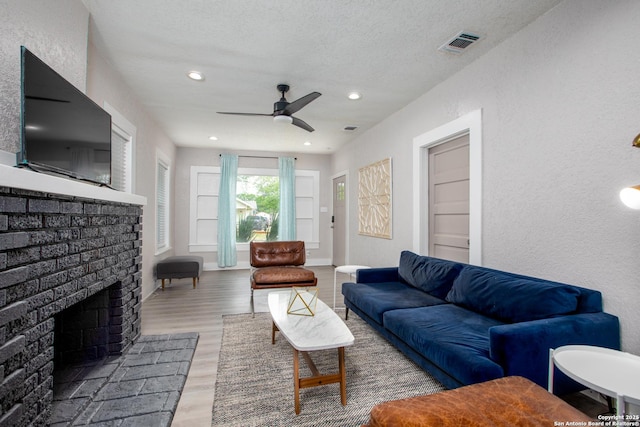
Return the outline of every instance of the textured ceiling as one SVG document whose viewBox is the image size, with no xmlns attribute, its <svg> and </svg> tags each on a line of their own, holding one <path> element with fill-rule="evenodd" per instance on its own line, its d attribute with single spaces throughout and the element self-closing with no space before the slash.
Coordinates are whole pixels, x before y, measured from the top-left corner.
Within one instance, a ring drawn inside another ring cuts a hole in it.
<svg viewBox="0 0 640 427">
<path fill-rule="evenodd" d="M 179 146 L 207 147 L 294 152 L 329 153 L 415 99 L 495 46 L 557 4 L 560 0 L 157 0 L 82 0 L 91 13 L 91 38 L 98 50 L 118 71 L 140 101 L 172 140 Z M 280 95 L 275 88 L 279 82 L 292 86 L 286 98 L 290 102 L 315 90 L 323 95 L 295 114 L 317 130 L 310 133 L 291 125 L 275 124 L 271 118 L 219 115 L 216 111 L 271 113 Z M 479 33 L 483 38 L 460 55 L 441 52 L 438 48 L 461 30 Z M 185 77 L 190 69 L 204 72 L 205 80 L 198 83 Z M 353 90 L 363 93 L 360 101 L 350 101 L 346 95 Z M 356 131 L 346 132 L 344 126 L 359 126 Z M 217 135 L 218 141 L 209 141 L 209 135 Z"/>
</svg>

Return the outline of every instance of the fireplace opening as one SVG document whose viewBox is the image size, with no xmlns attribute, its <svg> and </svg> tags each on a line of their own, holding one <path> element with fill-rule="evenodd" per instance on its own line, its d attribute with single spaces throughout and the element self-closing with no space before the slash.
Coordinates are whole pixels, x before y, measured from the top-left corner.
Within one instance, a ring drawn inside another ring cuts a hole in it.
<svg viewBox="0 0 640 427">
<path fill-rule="evenodd" d="M 53 377 L 54 393 L 53 397 L 54 401 L 79 398 L 87 401 L 95 394 L 108 378 L 105 374 L 105 369 L 108 365 L 109 356 L 121 355 L 121 351 L 113 352 L 110 348 L 110 343 L 121 341 L 120 319 L 115 296 L 119 293 L 119 284 L 115 284 L 71 306 L 54 316 L 54 368 Z"/>
</svg>

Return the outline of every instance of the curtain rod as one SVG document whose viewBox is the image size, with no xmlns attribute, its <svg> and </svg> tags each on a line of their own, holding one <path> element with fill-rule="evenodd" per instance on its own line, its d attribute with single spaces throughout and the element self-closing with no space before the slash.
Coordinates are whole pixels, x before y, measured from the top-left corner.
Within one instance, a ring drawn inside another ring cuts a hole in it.
<svg viewBox="0 0 640 427">
<path fill-rule="evenodd" d="M 240 157 L 245 158 L 255 158 L 272 159 L 277 159 L 280 157 L 272 156 L 261 156 L 243 155 L 238 155 L 239 159 Z M 297 157 L 294 157 L 294 160 L 297 160 Z M 223 154 L 219 154 L 219 157 L 223 156 L 221 155 Z"/>
</svg>

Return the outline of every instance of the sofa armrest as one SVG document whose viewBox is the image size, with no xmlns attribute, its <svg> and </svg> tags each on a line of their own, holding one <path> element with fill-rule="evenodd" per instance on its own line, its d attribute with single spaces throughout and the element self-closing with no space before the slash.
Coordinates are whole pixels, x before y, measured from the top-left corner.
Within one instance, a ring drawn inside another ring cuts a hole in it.
<svg viewBox="0 0 640 427">
<path fill-rule="evenodd" d="M 357 270 L 356 277 L 356 282 L 361 283 L 375 283 L 392 282 L 396 282 L 400 280 L 398 272 L 398 267 L 385 267 L 383 268 L 375 268 L 363 269 Z"/>
<path fill-rule="evenodd" d="M 548 380 L 549 350 L 566 345 L 591 345 L 616 349 L 620 349 L 620 340 L 619 321 L 617 317 L 603 312 L 568 315 L 546 319 L 495 326 L 489 329 L 490 358 L 503 367 L 506 376 L 515 375 L 523 376 L 546 388 Z M 556 394 L 561 394 L 577 390 L 573 383 L 563 376 L 559 376 L 555 386 Z"/>
</svg>

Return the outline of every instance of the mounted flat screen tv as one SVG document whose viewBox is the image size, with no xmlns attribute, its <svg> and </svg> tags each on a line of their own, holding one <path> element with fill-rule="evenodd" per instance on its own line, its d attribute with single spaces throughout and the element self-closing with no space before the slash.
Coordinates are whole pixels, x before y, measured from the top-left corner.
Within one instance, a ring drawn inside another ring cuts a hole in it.
<svg viewBox="0 0 640 427">
<path fill-rule="evenodd" d="M 50 173 L 106 185 L 111 184 L 111 116 L 88 97 L 24 47 L 21 51 L 21 150 L 17 156 L 17 164 L 40 172 Z"/>
</svg>

